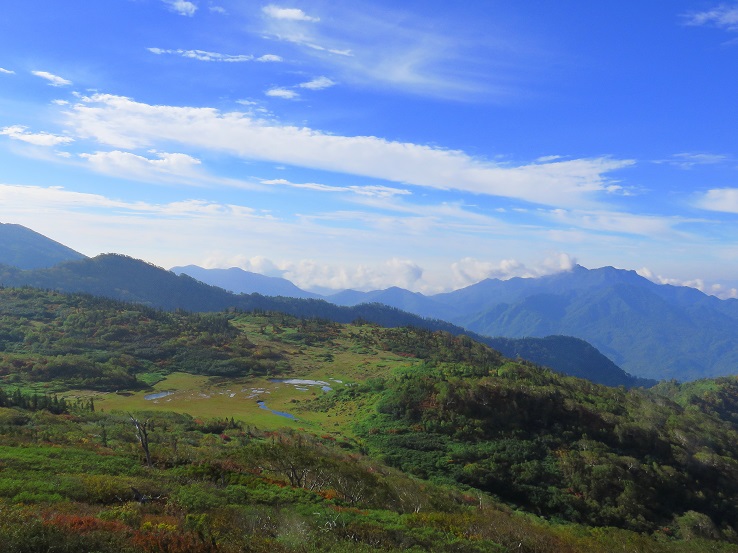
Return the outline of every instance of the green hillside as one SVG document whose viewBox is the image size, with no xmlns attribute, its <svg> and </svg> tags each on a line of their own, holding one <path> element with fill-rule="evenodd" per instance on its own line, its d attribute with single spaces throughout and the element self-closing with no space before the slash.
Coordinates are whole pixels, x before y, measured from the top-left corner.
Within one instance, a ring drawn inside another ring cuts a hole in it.
<svg viewBox="0 0 738 553">
<path fill-rule="evenodd" d="M 226 310 L 261 311 L 278 311 L 305 318 L 319 318 L 346 323 L 359 319 L 389 327 L 412 326 L 433 330 L 440 330 L 459 335 L 468 333 L 464 329 L 441 320 L 424 318 L 389 306 L 373 303 L 342 307 L 321 300 L 284 297 L 269 297 L 258 294 L 232 294 L 220 288 L 202 283 L 184 274 L 177 275 L 146 262 L 118 254 L 105 254 L 93 258 L 61 264 L 47 269 L 26 270 L 0 265 L 0 283 L 7 286 L 40 288 L 67 292 L 91 294 L 98 297 L 134 302 L 149 307 L 171 311 L 182 310 L 201 312 L 218 312 Z M 529 339 L 517 345 L 514 340 L 504 341 L 504 347 L 516 355 L 521 352 L 558 371 L 588 378 L 596 382 L 614 385 L 634 386 L 646 384 L 623 371 L 583 341 Z M 473 335 L 478 340 L 491 345 L 496 339 Z"/>
<path fill-rule="evenodd" d="M 611 388 L 560 375 L 527 362 L 510 360 L 468 337 L 414 328 L 385 328 L 359 321 L 347 325 L 266 311 L 201 314 L 162 311 L 117 301 L 28 289 L 0 289 L 0 539 L 8 552 L 64 552 L 410 551 L 483 552 L 738 551 L 738 431 L 731 378 L 690 384 L 662 383 L 654 390 Z"/>
</svg>

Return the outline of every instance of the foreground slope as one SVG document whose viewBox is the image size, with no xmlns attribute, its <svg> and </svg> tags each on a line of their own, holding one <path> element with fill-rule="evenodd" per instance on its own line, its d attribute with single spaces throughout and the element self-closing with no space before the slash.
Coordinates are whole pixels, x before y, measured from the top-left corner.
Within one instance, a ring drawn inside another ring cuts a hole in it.
<svg viewBox="0 0 738 553">
<path fill-rule="evenodd" d="M 266 312 L 208 314 L 168 313 L 120 302 L 30 290 L 5 290 L 1 363 L 4 393 L 0 393 L 0 539 L 14 551 L 43 551 L 63 545 L 66 551 L 420 551 L 475 552 L 498 551 L 731 551 L 736 537 L 738 433 L 734 424 L 735 404 L 721 400 L 732 389 L 721 380 L 685 385 L 670 383 L 659 393 L 599 386 L 510 359 L 466 337 L 411 328 L 389 329 L 362 323 L 347 325 Z M 133 407 L 149 382 L 178 396 L 182 370 L 199 377 L 200 399 L 189 403 L 158 401 L 147 412 Z M 327 378 L 330 374 L 333 391 L 315 392 L 272 382 L 276 379 Z M 261 396 L 276 411 L 291 411 L 297 422 L 263 410 L 254 401 Z M 30 394 L 31 390 L 56 389 L 67 401 Z M 217 404 L 228 414 L 212 420 L 202 414 Z M 90 392 L 82 378 L 91 367 L 98 372 Z M 145 425 L 148 456 L 134 421 Z M 688 398 L 710 398 L 705 407 Z M 269 383 L 282 391 L 267 395 Z M 276 430 L 284 422 L 296 430 Z M 257 397 L 239 396 L 244 388 Z"/>
</svg>

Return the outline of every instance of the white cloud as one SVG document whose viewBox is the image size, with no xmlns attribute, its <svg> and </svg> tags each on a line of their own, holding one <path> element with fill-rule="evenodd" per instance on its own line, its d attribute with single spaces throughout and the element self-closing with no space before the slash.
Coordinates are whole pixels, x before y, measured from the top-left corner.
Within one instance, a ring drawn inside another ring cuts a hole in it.
<svg viewBox="0 0 738 553">
<path fill-rule="evenodd" d="M 738 289 L 734 287 L 727 287 L 719 283 L 708 284 L 701 278 L 683 279 L 663 276 L 655 273 L 649 267 L 643 267 L 636 270 L 637 274 L 659 285 L 668 285 L 680 287 L 687 287 L 694 288 L 701 291 L 706 294 L 712 295 L 722 299 L 738 298 Z"/>
<path fill-rule="evenodd" d="M 32 74 L 48 81 L 50 86 L 58 87 L 71 85 L 73 83 L 71 81 L 56 75 L 43 71 L 32 71 Z"/>
<path fill-rule="evenodd" d="M 535 278 L 543 276 L 572 270 L 576 264 L 576 260 L 567 253 L 557 253 L 530 267 L 517 259 L 505 259 L 497 262 L 485 261 L 470 257 L 465 258 L 452 264 L 451 268 L 456 286 L 463 287 L 488 279 L 496 279 L 505 280 L 516 277 L 529 278 Z"/>
<path fill-rule="evenodd" d="M 320 18 L 307 15 L 305 12 L 297 8 L 282 8 L 271 4 L 262 8 L 263 13 L 272 18 L 282 20 L 299 21 L 316 22 L 320 21 Z"/>
<path fill-rule="evenodd" d="M 269 54 L 256 58 L 252 55 L 238 54 L 240 55 L 233 55 L 200 50 L 164 49 L 153 47 L 147 49 L 151 52 L 158 55 L 177 55 L 182 57 L 200 61 L 215 62 L 238 63 L 254 61 L 265 62 L 270 62 L 281 61 L 281 57 Z"/>
<path fill-rule="evenodd" d="M 718 297 L 722 299 L 734 298 L 738 298 L 738 288 L 733 287 L 731 288 L 727 288 L 721 284 L 712 284 L 709 289 L 709 293 Z"/>
<path fill-rule="evenodd" d="M 73 138 L 66 136 L 60 136 L 44 132 L 40 133 L 33 133 L 27 132 L 27 127 L 17 125 L 6 127 L 0 129 L 0 135 L 5 135 L 14 140 L 18 140 L 39 146 L 56 146 L 61 144 L 65 144 L 73 142 Z"/>
<path fill-rule="evenodd" d="M 0 67 L 0 74 L 11 74 L 9 75 L 15 74 L 15 72 L 4 68 Z"/>
<path fill-rule="evenodd" d="M 400 195 L 410 195 L 411 191 L 378 185 L 362 186 L 358 186 L 354 185 L 341 187 L 337 186 L 333 186 L 317 183 L 293 183 L 285 179 L 271 179 L 260 181 L 266 185 L 280 185 L 294 188 L 312 190 L 312 191 L 332 193 L 353 193 L 362 196 L 381 198 L 387 198 Z"/>
<path fill-rule="evenodd" d="M 611 183 L 606 174 L 633 164 L 631 160 L 621 160 L 604 157 L 518 165 L 497 163 L 469 156 L 465 152 L 409 143 L 395 142 L 372 136 L 349 136 L 331 135 L 311 128 L 282 125 L 237 112 L 222 113 L 218 109 L 150 105 L 119 96 L 98 94 L 83 99 L 66 113 L 68 124 L 81 136 L 118 148 L 155 147 L 158 142 L 171 142 L 233 154 L 244 158 L 268 161 L 387 180 L 400 183 L 446 190 L 459 190 L 480 194 L 512 198 L 553 206 L 581 207 L 598 205 L 598 194 L 603 194 Z"/>
<path fill-rule="evenodd" d="M 186 16 L 193 17 L 198 8 L 196 4 L 192 2 L 184 0 L 163 0 L 169 6 L 171 10 L 181 15 Z"/>
<path fill-rule="evenodd" d="M 263 62 L 267 63 L 272 62 L 282 62 L 283 58 L 277 55 L 271 54 L 265 54 L 255 59 L 255 61 L 259 62 Z"/>
<path fill-rule="evenodd" d="M 716 7 L 710 10 L 699 12 L 695 12 L 684 15 L 685 23 L 692 26 L 713 26 L 730 31 L 738 31 L 738 6 L 731 6 L 723 4 Z"/>
<path fill-rule="evenodd" d="M 190 177 L 195 176 L 195 170 L 201 163 L 201 161 L 186 154 L 176 153 L 154 152 L 157 157 L 153 159 L 122 151 L 111 151 L 107 152 L 97 152 L 93 154 L 79 154 L 84 159 L 97 171 L 120 177 L 150 178 L 152 174 Z"/>
<path fill-rule="evenodd" d="M 209 9 L 212 12 L 221 14 L 225 15 L 228 13 L 226 9 L 221 6 L 210 6 Z"/>
<path fill-rule="evenodd" d="M 694 205 L 699 208 L 712 211 L 732 213 L 738 213 L 738 188 L 724 188 L 720 189 L 711 189 L 699 197 L 696 201 Z"/>
<path fill-rule="evenodd" d="M 301 88 L 311 90 L 321 90 L 335 85 L 336 83 L 327 77 L 321 76 L 299 84 L 294 87 L 276 87 L 268 90 L 264 93 L 268 96 L 286 99 L 295 99 L 299 97 L 299 93 L 294 90 L 294 88 Z"/>
<path fill-rule="evenodd" d="M 277 276 L 288 279 L 299 287 L 305 289 L 322 289 L 343 290 L 348 288 L 368 291 L 397 286 L 407 289 L 416 289 L 422 282 L 424 269 L 412 260 L 397 258 L 392 258 L 373 264 L 339 265 L 327 264 L 311 259 L 303 259 L 296 261 L 274 261 L 261 256 L 248 257 L 244 256 L 237 256 L 228 258 L 209 259 L 206 263 L 207 267 L 214 268 L 224 266 L 237 266 L 245 270 L 269 276 Z"/>
<path fill-rule="evenodd" d="M 265 93 L 267 96 L 280 98 L 285 99 L 294 99 L 300 96 L 299 94 L 293 90 L 280 87 L 268 89 Z"/>
<path fill-rule="evenodd" d="M 82 159 L 95 171 L 118 178 L 131 179 L 147 183 L 157 182 L 193 186 L 206 186 L 215 185 L 244 190 L 264 190 L 264 187 L 251 181 L 223 177 L 210 174 L 202 168 L 202 162 L 198 159 L 183 153 L 173 153 L 150 150 L 151 157 L 118 150 L 77 154 Z"/>
<path fill-rule="evenodd" d="M 301 88 L 312 90 L 320 90 L 334 86 L 336 83 L 332 80 L 323 76 L 315 78 L 310 81 L 302 83 L 298 85 Z"/>
<path fill-rule="evenodd" d="M 635 271 L 636 273 L 643 277 L 656 283 L 663 285 L 682 286 L 694 288 L 699 290 L 705 292 L 706 288 L 704 280 L 698 278 L 696 279 L 686 280 L 664 277 L 663 276 L 654 274 L 649 268 L 644 267 Z M 715 291 L 720 289 L 721 285 L 713 285 L 711 288 Z"/>
</svg>

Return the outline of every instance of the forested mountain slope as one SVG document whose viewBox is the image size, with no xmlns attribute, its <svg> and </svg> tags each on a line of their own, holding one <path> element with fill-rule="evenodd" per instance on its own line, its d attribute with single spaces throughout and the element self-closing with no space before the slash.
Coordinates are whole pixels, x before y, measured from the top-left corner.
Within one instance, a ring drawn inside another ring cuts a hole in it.
<svg viewBox="0 0 738 553">
<path fill-rule="evenodd" d="M 738 299 L 721 300 L 692 288 L 656 284 L 634 272 L 607 267 L 592 270 L 576 265 L 572 270 L 537 278 L 488 279 L 457 291 L 425 297 L 389 290 L 336 296 L 345 303 L 354 304 L 369 298 L 433 318 L 442 318 L 483 336 L 515 338 L 563 335 L 586 340 L 620 367 L 634 375 L 645 378 L 691 380 L 706 377 L 738 373 Z"/>
<path fill-rule="evenodd" d="M 278 311 L 302 317 L 317 317 L 345 323 L 360 319 L 391 327 L 404 326 L 416 326 L 433 330 L 444 330 L 454 334 L 469 333 L 462 328 L 437 319 L 428 319 L 380 304 L 363 304 L 352 307 L 340 307 L 322 300 L 262 296 L 258 294 L 231 294 L 220 288 L 207 285 L 184 274 L 177 275 L 148 263 L 125 256 L 114 254 L 105 254 L 93 258 L 60 264 L 50 268 L 25 271 L 12 267 L 0 267 L 0 283 L 9 286 L 26 286 L 70 292 L 81 292 L 103 297 L 139 303 L 146 306 L 170 310 L 181 309 L 196 312 L 211 312 L 232 309 L 250 311 L 255 309 Z M 568 347 L 559 352 L 551 351 L 546 358 L 552 368 L 566 372 L 574 370 L 581 376 L 591 373 L 588 377 L 598 382 L 605 382 L 615 385 L 635 386 L 645 384 L 613 365 L 603 372 L 601 363 L 591 364 L 591 359 Z M 540 343 L 537 349 L 544 350 L 556 347 L 557 343 Z M 488 340 L 480 336 L 473 335 L 480 340 Z"/>
</svg>

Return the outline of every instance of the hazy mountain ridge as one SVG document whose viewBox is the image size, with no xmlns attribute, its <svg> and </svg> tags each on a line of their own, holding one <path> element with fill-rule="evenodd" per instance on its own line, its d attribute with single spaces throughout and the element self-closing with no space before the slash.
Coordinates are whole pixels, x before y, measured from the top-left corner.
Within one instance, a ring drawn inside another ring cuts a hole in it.
<svg viewBox="0 0 738 553">
<path fill-rule="evenodd" d="M 486 342 L 491 335 L 522 339 L 564 335 L 584 339 L 615 363 L 634 375 L 657 380 L 668 378 L 687 380 L 735 373 L 738 366 L 738 300 L 720 300 L 693 289 L 655 284 L 633 272 L 608 267 L 590 270 L 578 265 L 569 271 L 539 278 L 488 279 L 453 292 L 428 296 L 394 287 L 374 292 L 347 291 L 324 299 L 292 299 L 300 295 L 311 296 L 286 280 L 239 270 L 206 270 L 194 266 L 175 268 L 197 273 L 212 284 L 217 276 L 226 287 L 253 286 L 264 292 L 236 295 L 183 274 L 178 276 L 153 265 L 114 253 L 30 271 L 7 266 L 0 269 L 0 284 L 82 292 L 136 302 L 168 310 L 217 311 L 232 308 L 246 310 L 261 309 L 283 311 L 297 316 L 322 317 L 342 323 L 361 318 L 386 326 L 412 325 L 472 335 Z M 626 386 L 633 383 L 625 377 Z"/>
<path fill-rule="evenodd" d="M 732 302 L 672 289 L 665 290 L 645 279 L 637 280 L 627 274 L 623 281 L 609 280 L 602 285 L 578 288 L 562 286 L 561 278 L 548 282 L 546 276 L 532 286 L 529 295 L 521 294 L 517 289 L 509 300 L 477 313 L 460 314 L 451 321 L 481 334 L 514 337 L 540 337 L 550 334 L 572 335 L 588 341 L 625 369 L 641 376 L 685 380 L 735 373 L 738 366 L 738 333 Z"/>
<path fill-rule="evenodd" d="M 181 309 L 196 312 L 208 312 L 232 309 L 247 311 L 257 310 L 282 312 L 300 317 L 319 318 L 346 323 L 356 320 L 363 320 L 388 327 L 411 326 L 433 330 L 447 331 L 454 335 L 467 334 L 481 342 L 488 339 L 445 321 L 426 318 L 378 303 L 366 303 L 350 307 L 337 306 L 324 300 L 264 296 L 260 294 L 232 294 L 223 289 L 203 283 L 185 274 L 178 275 L 149 263 L 118 254 L 105 254 L 92 258 L 64 263 L 51 268 L 24 271 L 14 267 L 0 266 L 0 284 L 8 286 L 25 286 L 67 292 L 79 292 L 142 304 L 152 307 L 168 310 Z M 630 387 L 644 383 L 615 367 L 605 373 L 595 368 L 588 377 L 593 381 L 613 383 Z M 549 351 L 549 359 L 558 360 L 561 354 Z M 557 360 L 550 368 L 564 372 L 569 369 L 559 368 Z M 586 364 L 578 367 L 579 375 L 587 373 Z M 573 361 L 567 358 L 566 366 Z"/>
<path fill-rule="evenodd" d="M 287 279 L 267 276 L 234 267 L 226 269 L 207 269 L 194 265 L 171 267 L 171 271 L 178 275 L 184 274 L 208 284 L 222 288 L 229 292 L 249 294 L 256 293 L 268 296 L 279 296 L 301 298 L 321 299 L 320 295 L 305 291 L 299 288 Z"/>
<path fill-rule="evenodd" d="M 10 265 L 24 269 L 33 269 L 53 266 L 61 262 L 85 258 L 84 255 L 21 225 L 4 223 L 0 223 L 0 264 Z"/>
<path fill-rule="evenodd" d="M 358 305 L 364 302 L 378 302 L 426 317 L 445 320 L 484 336 L 520 338 L 560 335 L 573 336 L 587 341 L 628 372 L 642 377 L 658 379 L 671 378 L 686 380 L 737 373 L 738 366 L 738 299 L 722 300 L 693 288 L 657 284 L 631 271 L 607 267 L 592 270 L 576 265 L 573 270 L 536 278 L 488 279 L 456 291 L 428 296 L 394 287 L 370 292 L 350 290 L 327 296 L 325 300 L 341 305 Z"/>
</svg>

